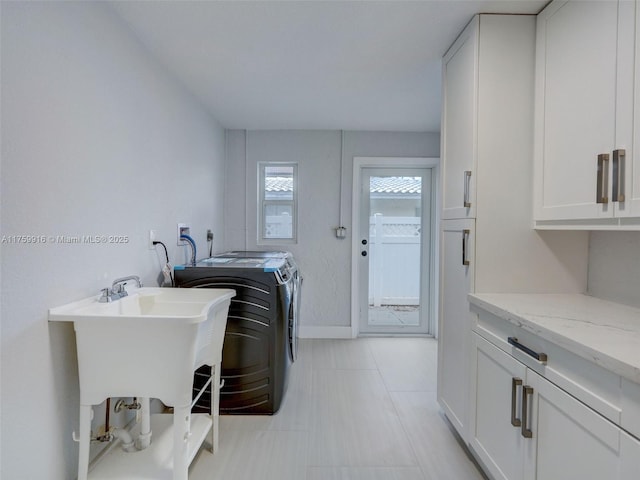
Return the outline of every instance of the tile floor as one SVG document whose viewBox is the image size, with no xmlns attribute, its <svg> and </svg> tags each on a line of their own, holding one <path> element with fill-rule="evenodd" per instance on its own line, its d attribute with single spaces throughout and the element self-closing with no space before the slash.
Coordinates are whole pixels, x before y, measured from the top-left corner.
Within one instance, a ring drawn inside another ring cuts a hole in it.
<svg viewBox="0 0 640 480">
<path fill-rule="evenodd" d="M 484 478 L 452 433 L 436 402 L 436 341 L 428 338 L 362 338 L 354 340 L 301 340 L 299 359 L 292 367 L 289 388 L 280 411 L 274 416 L 221 416 L 220 449 L 215 456 L 202 450 L 191 465 L 189 479 L 197 480 L 480 480 Z"/>
</svg>

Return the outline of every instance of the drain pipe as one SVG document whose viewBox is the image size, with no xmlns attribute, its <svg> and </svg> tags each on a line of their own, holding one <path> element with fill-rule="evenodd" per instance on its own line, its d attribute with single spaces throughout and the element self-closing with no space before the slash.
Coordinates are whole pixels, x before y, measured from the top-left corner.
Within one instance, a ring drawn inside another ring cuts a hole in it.
<svg viewBox="0 0 640 480">
<path fill-rule="evenodd" d="M 105 425 L 105 434 L 99 439 L 102 441 L 110 441 L 113 439 L 120 439 L 122 443 L 122 449 L 127 452 L 131 452 L 135 451 L 134 442 L 131 435 L 127 430 L 120 428 L 110 428 L 110 418 L 111 398 L 107 398 L 106 402 Z"/>
<path fill-rule="evenodd" d="M 150 400 L 147 396 L 138 400 L 141 405 L 140 411 L 141 417 L 141 428 L 139 436 L 136 440 L 135 445 L 138 450 L 143 450 L 147 448 L 151 443 L 151 434 L 152 436 L 150 421 Z"/>
<path fill-rule="evenodd" d="M 122 449 L 126 452 L 130 453 L 137 451 L 134 445 L 134 441 L 132 437 L 129 432 L 125 429 L 119 428 L 114 428 L 111 434 L 115 439 L 120 439 L 122 443 Z"/>
<path fill-rule="evenodd" d="M 122 441 L 122 449 L 127 452 L 133 452 L 145 449 L 150 445 L 151 441 L 150 408 L 150 398 L 140 398 L 134 397 L 132 404 L 126 404 L 122 398 L 116 404 L 115 411 L 119 412 L 123 409 L 136 410 L 136 422 L 141 421 L 141 427 L 139 437 L 134 441 L 129 431 L 123 428 L 114 428 L 105 435 L 105 441 L 109 441 L 112 439 L 117 438 Z M 107 418 L 107 428 L 108 426 L 108 416 Z"/>
</svg>

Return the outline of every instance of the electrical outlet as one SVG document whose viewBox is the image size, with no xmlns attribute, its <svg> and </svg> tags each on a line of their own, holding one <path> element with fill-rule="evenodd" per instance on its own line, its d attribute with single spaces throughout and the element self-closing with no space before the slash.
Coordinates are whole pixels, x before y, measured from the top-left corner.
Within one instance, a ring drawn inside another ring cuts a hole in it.
<svg viewBox="0 0 640 480">
<path fill-rule="evenodd" d="M 187 242 L 181 239 L 181 235 L 190 235 L 190 228 L 188 224 L 182 223 L 178 223 L 177 226 L 177 245 L 183 245 Z"/>
<path fill-rule="evenodd" d="M 208 229 L 207 232 L 207 241 L 213 241 L 214 239 L 214 235 L 211 229 Z"/>
<path fill-rule="evenodd" d="M 148 248 L 152 251 L 155 247 L 153 243 L 156 239 L 156 235 L 155 230 L 149 230 L 149 237 Z"/>
</svg>

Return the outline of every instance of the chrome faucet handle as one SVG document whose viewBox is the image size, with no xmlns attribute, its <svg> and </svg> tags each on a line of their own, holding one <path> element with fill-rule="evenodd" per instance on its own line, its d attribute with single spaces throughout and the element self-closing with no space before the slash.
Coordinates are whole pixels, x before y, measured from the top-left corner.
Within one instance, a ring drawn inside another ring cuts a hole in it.
<svg viewBox="0 0 640 480">
<path fill-rule="evenodd" d="M 125 283 L 118 283 L 113 286 L 113 295 L 115 298 L 119 298 L 127 296 L 128 294 L 125 288 Z"/>
<path fill-rule="evenodd" d="M 107 303 L 113 301 L 112 291 L 108 288 L 105 288 L 101 290 L 102 295 L 97 302 L 102 303 Z"/>
<path fill-rule="evenodd" d="M 139 277 L 135 275 L 124 277 L 116 279 L 112 284 L 112 293 L 115 299 L 121 298 L 129 295 L 127 291 L 126 292 L 125 286 L 128 281 L 135 281 L 138 288 L 142 288 L 142 283 Z"/>
</svg>

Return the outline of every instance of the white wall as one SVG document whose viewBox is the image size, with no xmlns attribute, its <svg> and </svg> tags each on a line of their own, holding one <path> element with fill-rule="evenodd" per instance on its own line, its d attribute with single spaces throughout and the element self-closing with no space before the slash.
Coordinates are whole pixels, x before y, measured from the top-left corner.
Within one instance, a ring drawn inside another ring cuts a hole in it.
<svg viewBox="0 0 640 480">
<path fill-rule="evenodd" d="M 123 244 L 1 244 L 2 251 L 1 454 L 0 478 L 10 480 L 34 479 L 67 480 L 76 476 L 77 445 L 71 441 L 71 431 L 78 428 L 78 393 L 75 342 L 72 326 L 47 323 L 47 309 L 97 293 L 119 276 L 138 273 L 147 285 L 155 285 L 163 256 L 147 249 L 148 229 L 156 229 L 158 239 L 167 242 L 174 260 L 184 261 L 183 247 L 176 247 L 176 222 L 189 222 L 198 244 L 205 245 L 205 229 L 212 228 L 220 245 L 223 241 L 224 131 L 197 102 L 158 65 L 107 6 L 99 2 L 2 2 L 1 46 L 2 68 L 2 177 L 1 181 L 2 235 L 126 235 L 130 240 Z M 118 355 L 118 345 L 105 345 L 104 355 Z"/>
<path fill-rule="evenodd" d="M 343 224 L 348 227 L 346 239 L 336 239 L 333 228 L 338 226 L 340 215 L 341 131 L 227 131 L 227 187 L 225 199 L 225 217 L 227 232 L 225 249 L 280 249 L 292 251 L 304 276 L 301 316 L 301 335 L 333 335 L 338 327 L 349 334 L 351 303 L 351 201 L 353 156 L 439 157 L 439 138 L 438 133 L 388 132 L 344 132 L 342 155 L 342 208 Z M 297 162 L 299 179 L 298 242 L 294 245 L 257 245 L 257 162 Z"/>
<path fill-rule="evenodd" d="M 588 293 L 597 297 L 633 306 L 640 308 L 640 232 L 592 232 L 590 236 L 589 255 Z"/>
</svg>

